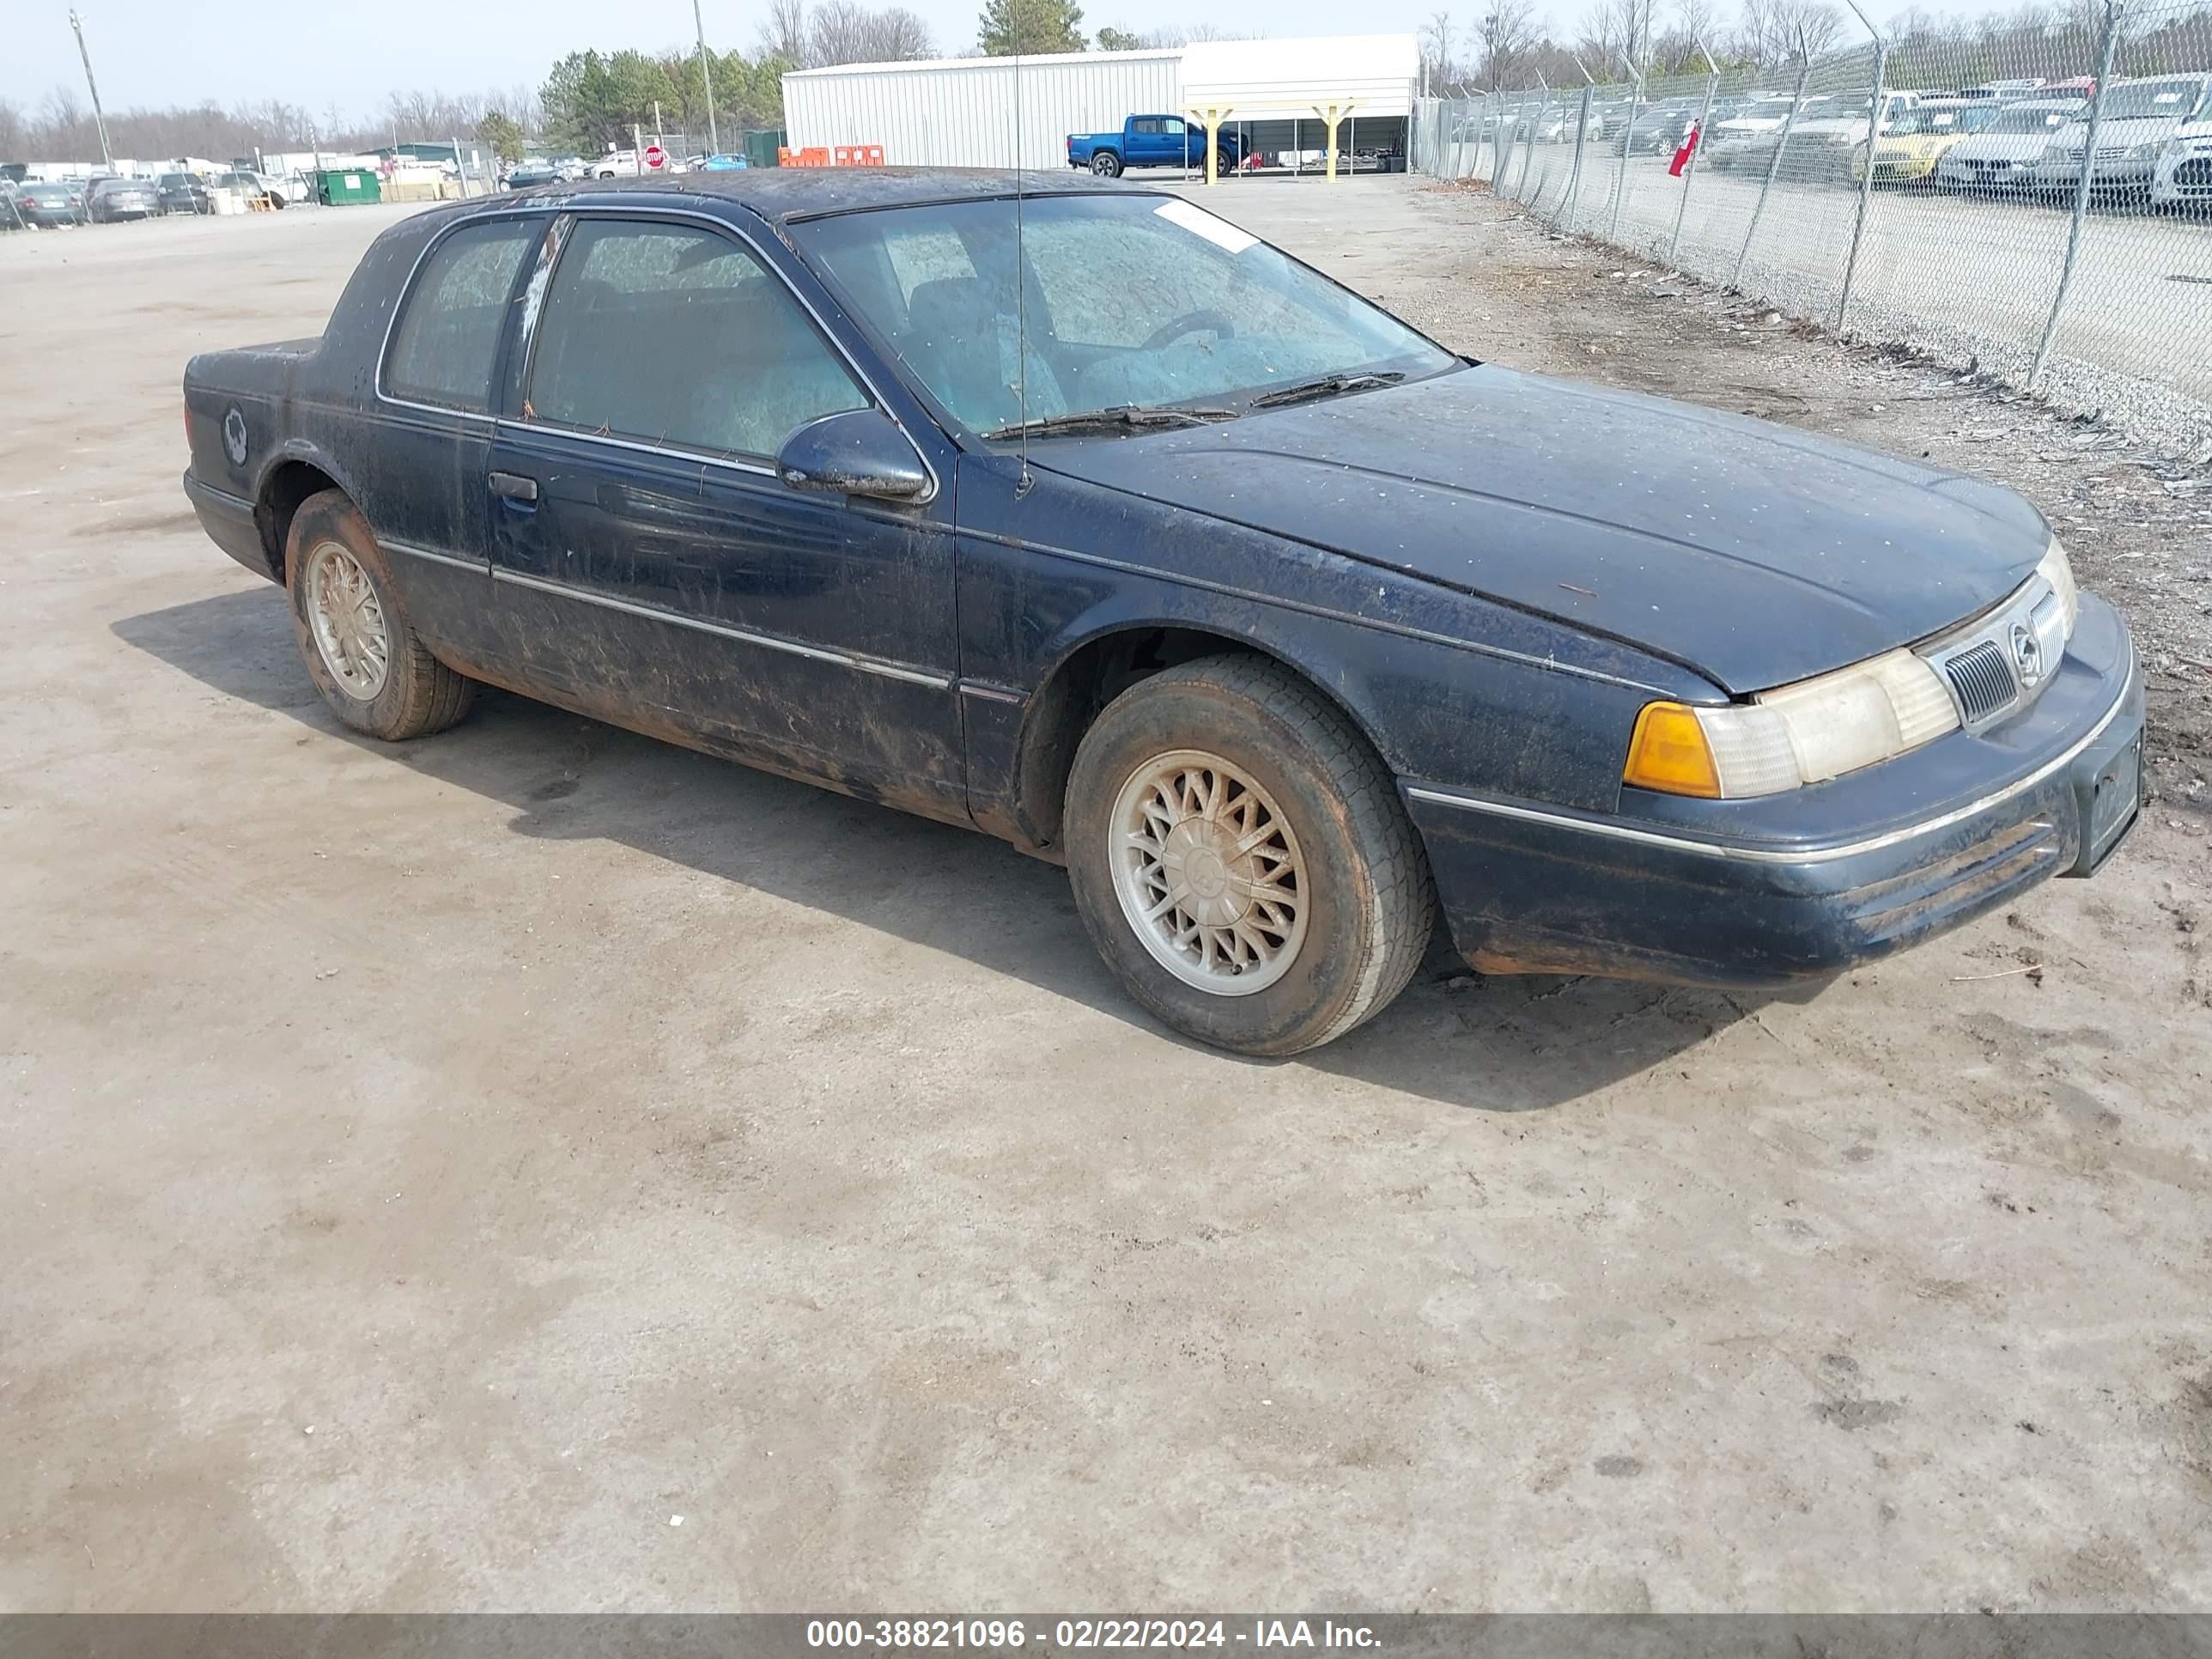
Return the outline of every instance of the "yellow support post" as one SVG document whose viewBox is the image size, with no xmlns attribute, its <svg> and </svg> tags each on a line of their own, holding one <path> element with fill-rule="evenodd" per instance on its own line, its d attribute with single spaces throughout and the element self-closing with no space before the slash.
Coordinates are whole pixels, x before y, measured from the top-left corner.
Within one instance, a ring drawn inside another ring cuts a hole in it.
<svg viewBox="0 0 2212 1659">
<path fill-rule="evenodd" d="M 1187 112 L 1196 119 L 1206 132 L 1206 183 L 1210 186 L 1218 183 L 1218 137 L 1219 126 L 1233 112 L 1230 107 L 1208 107 L 1203 110 L 1193 107 Z"/>
<path fill-rule="evenodd" d="M 1340 104 L 1334 102 L 1315 107 L 1315 113 L 1323 123 L 1326 131 L 1326 178 L 1333 180 L 1336 175 L 1339 150 L 1338 129 L 1340 122 L 1354 107 L 1352 101 L 1347 100 Z"/>
</svg>

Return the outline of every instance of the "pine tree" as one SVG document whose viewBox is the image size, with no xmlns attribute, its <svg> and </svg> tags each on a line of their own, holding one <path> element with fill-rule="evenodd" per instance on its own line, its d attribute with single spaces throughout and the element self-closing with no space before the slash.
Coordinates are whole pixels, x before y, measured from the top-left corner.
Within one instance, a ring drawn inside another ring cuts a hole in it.
<svg viewBox="0 0 2212 1659">
<path fill-rule="evenodd" d="M 1018 46 L 1022 54 L 1073 52 L 1085 50 L 1086 41 L 1081 27 L 1082 10 L 1074 0 L 988 0 L 979 19 L 979 43 L 986 56 L 1012 56 Z"/>
</svg>

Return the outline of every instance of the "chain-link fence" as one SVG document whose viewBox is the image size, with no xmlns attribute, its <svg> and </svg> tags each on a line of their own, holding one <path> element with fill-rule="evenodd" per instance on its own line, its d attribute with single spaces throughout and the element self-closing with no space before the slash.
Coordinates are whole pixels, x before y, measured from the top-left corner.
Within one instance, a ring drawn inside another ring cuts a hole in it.
<svg viewBox="0 0 2212 1659">
<path fill-rule="evenodd" d="M 1416 167 L 1440 178 L 1481 180 L 1565 233 L 1591 235 L 1862 337 L 1904 342 L 2190 449 L 2212 442 L 2212 4 L 2130 6 L 2072 23 L 1957 25 L 1770 65 L 1729 64 L 1702 73 L 1423 100 L 1414 130 Z"/>
</svg>

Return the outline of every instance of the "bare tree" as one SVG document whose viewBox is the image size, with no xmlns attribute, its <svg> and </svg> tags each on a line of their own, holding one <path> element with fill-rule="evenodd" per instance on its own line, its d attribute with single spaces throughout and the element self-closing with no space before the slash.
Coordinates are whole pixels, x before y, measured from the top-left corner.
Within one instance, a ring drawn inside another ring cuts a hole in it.
<svg viewBox="0 0 2212 1659">
<path fill-rule="evenodd" d="M 1431 85 L 1440 89 L 1454 79 L 1453 44 L 1453 26 L 1449 11 L 1437 11 L 1431 15 L 1420 32 L 1420 48 L 1424 60 L 1429 65 Z"/>
<path fill-rule="evenodd" d="M 758 44 L 761 56 L 779 58 L 793 64 L 805 66 L 810 54 L 810 31 L 805 0 L 769 0 L 767 14 L 759 29 Z"/>
<path fill-rule="evenodd" d="M 1817 58 L 1833 46 L 1844 29 L 1842 9 L 1827 0 L 1745 0 L 1735 48 L 1737 54 L 1764 66 L 1776 66 L 1802 58 Z"/>
<path fill-rule="evenodd" d="M 1669 52 L 1669 68 L 1692 69 L 1702 71 L 1712 66 L 1699 54 L 1700 48 L 1708 52 L 1715 50 L 1717 17 L 1713 0 L 1676 0 L 1674 25 L 1662 33 L 1662 40 L 1671 45 L 1678 38 L 1681 47 Z"/>
<path fill-rule="evenodd" d="M 887 62 L 926 59 L 934 55 L 935 48 L 930 28 L 918 15 L 902 7 L 890 6 L 875 14 L 871 33 L 872 61 Z"/>
<path fill-rule="evenodd" d="M 1482 17 L 1476 34 L 1481 55 L 1477 74 L 1492 89 L 1509 84 L 1542 38 L 1546 29 L 1534 17 L 1532 0 L 1496 0 Z"/>
<path fill-rule="evenodd" d="M 874 9 L 858 0 L 821 0 L 810 9 L 805 0 L 771 0 L 757 35 L 758 56 L 778 58 L 801 68 L 819 68 L 854 63 L 906 61 L 933 57 L 936 48 L 928 26 L 916 13 L 899 5 Z"/>
</svg>

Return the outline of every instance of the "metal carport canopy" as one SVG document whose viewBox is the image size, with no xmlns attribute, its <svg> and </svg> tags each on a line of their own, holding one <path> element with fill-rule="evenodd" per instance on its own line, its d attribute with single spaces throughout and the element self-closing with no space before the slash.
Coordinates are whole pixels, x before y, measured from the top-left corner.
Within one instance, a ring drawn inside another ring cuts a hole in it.
<svg viewBox="0 0 2212 1659">
<path fill-rule="evenodd" d="M 1417 37 L 1406 33 L 1192 43 L 1182 52 L 1182 88 L 1186 109 L 1231 111 L 1231 118 L 1310 112 L 1329 105 L 1352 108 L 1360 118 L 1409 116 L 1419 68 Z"/>
</svg>

